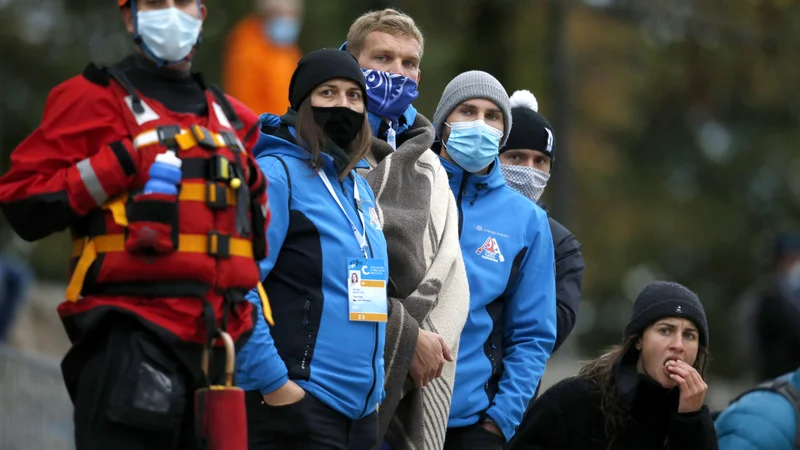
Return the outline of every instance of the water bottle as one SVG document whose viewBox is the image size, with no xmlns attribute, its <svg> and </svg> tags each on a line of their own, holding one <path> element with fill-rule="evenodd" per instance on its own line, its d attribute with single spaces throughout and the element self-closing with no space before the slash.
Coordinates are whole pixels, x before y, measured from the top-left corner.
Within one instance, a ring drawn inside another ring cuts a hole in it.
<svg viewBox="0 0 800 450">
<path fill-rule="evenodd" d="M 169 150 L 164 153 L 158 154 L 150 168 L 149 173 L 150 178 L 145 185 L 143 193 L 146 195 L 153 193 L 171 195 L 177 195 L 178 191 L 177 187 L 182 177 L 181 165 L 182 161 L 176 155 L 174 151 Z"/>
</svg>

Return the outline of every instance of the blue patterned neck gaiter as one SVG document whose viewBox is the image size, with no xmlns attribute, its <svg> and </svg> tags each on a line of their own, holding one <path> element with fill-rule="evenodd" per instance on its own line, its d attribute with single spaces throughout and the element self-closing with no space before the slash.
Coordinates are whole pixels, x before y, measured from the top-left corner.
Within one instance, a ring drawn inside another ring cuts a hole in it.
<svg viewBox="0 0 800 450">
<path fill-rule="evenodd" d="M 376 116 L 396 122 L 399 118 L 419 95 L 416 82 L 402 75 L 361 68 L 366 80 L 367 90 L 368 110 Z"/>
</svg>

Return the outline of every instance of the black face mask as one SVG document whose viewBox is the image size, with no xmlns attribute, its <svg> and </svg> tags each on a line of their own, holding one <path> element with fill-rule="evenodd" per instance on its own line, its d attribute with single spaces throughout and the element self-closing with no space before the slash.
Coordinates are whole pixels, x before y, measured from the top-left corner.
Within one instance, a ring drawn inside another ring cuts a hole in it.
<svg viewBox="0 0 800 450">
<path fill-rule="evenodd" d="M 331 140 L 344 150 L 348 149 L 347 148 L 361 130 L 364 120 L 364 113 L 357 112 L 347 107 L 312 107 L 314 118 L 316 123 Z"/>
</svg>

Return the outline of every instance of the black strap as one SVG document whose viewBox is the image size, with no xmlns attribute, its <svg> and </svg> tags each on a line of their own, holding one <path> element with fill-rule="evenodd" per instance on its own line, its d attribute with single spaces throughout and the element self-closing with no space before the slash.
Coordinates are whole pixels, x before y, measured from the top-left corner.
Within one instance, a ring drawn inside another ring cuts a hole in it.
<svg viewBox="0 0 800 450">
<path fill-rule="evenodd" d="M 216 100 L 220 105 L 229 121 L 235 130 L 241 130 L 245 127 L 243 123 L 225 95 L 219 87 L 210 83 L 207 86 L 208 90 L 212 93 Z"/>
<path fill-rule="evenodd" d="M 209 158 L 187 158 L 182 160 L 181 170 L 183 179 L 189 179 L 198 178 L 207 180 L 210 179 L 210 169 L 211 163 Z"/>
<path fill-rule="evenodd" d="M 245 135 L 243 140 L 242 141 L 242 145 L 246 146 L 247 141 L 251 138 L 253 134 L 261 128 L 261 124 L 257 121 L 248 131 Z"/>
<path fill-rule="evenodd" d="M 108 75 L 122 86 L 131 97 L 132 101 L 132 109 L 135 114 L 143 114 L 145 111 L 141 99 L 138 95 L 129 79 L 119 70 L 113 67 L 108 67 L 104 69 Z"/>
<path fill-rule="evenodd" d="M 289 191 L 288 196 L 288 208 L 291 212 L 292 204 L 292 184 L 290 172 L 287 165 L 283 159 L 279 156 L 274 154 L 268 154 L 267 157 L 272 157 L 277 159 L 283 167 L 286 174 L 287 179 L 287 183 Z"/>
</svg>

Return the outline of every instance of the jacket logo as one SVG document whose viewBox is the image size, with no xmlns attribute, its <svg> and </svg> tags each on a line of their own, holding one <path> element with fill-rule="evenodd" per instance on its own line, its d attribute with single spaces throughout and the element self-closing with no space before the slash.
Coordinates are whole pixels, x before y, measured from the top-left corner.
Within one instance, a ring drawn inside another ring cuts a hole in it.
<svg viewBox="0 0 800 450">
<path fill-rule="evenodd" d="M 369 215 L 370 219 L 369 223 L 376 229 L 378 230 L 382 230 L 382 225 L 375 208 L 371 207 L 369 209 Z"/>
<path fill-rule="evenodd" d="M 491 237 L 488 237 L 481 247 L 476 250 L 476 254 L 481 255 L 482 258 L 492 261 L 497 262 L 504 262 L 504 257 L 501 252 L 498 245 L 497 240 Z"/>
</svg>

